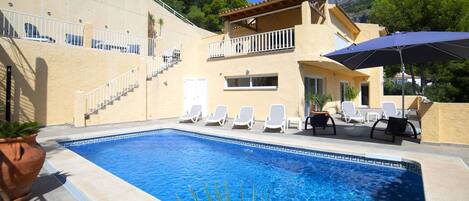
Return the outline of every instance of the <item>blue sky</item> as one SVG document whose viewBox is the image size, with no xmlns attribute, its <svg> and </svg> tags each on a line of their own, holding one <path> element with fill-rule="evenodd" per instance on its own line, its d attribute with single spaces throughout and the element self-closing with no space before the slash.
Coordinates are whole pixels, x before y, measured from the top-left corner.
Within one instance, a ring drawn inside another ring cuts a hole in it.
<svg viewBox="0 0 469 201">
<path fill-rule="evenodd" d="M 253 3 L 259 2 L 263 0 L 248 0 L 248 2 Z"/>
</svg>

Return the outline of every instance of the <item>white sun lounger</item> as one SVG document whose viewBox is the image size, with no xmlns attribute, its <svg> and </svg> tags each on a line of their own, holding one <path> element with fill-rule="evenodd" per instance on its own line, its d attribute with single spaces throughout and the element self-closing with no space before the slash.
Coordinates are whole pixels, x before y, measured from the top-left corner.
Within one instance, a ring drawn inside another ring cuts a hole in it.
<svg viewBox="0 0 469 201">
<path fill-rule="evenodd" d="M 202 114 L 202 106 L 200 105 L 193 105 L 190 110 L 191 111 L 186 111 L 186 113 L 180 117 L 179 121 L 182 122 L 191 120 L 189 121 L 192 121 L 194 123 L 198 121 L 201 118 Z"/>
<path fill-rule="evenodd" d="M 341 104 L 343 119 L 344 117 L 345 122 L 350 123 L 352 120 L 363 123 L 365 120 L 364 116 L 362 116 L 360 112 L 356 110 L 352 102 L 350 101 L 345 101 Z"/>
<path fill-rule="evenodd" d="M 286 122 L 285 106 L 282 104 L 274 104 L 270 106 L 270 109 L 269 114 L 266 118 L 264 125 L 264 131 L 266 128 L 273 129 L 280 129 L 283 133 L 285 132 Z"/>
<path fill-rule="evenodd" d="M 394 102 L 389 101 L 385 101 L 383 102 L 382 103 L 382 109 L 383 115 L 382 113 L 383 118 L 388 119 L 391 117 L 402 118 L 402 111 L 398 110 Z M 406 115 L 403 116 L 406 117 Z"/>
<path fill-rule="evenodd" d="M 206 123 L 219 123 L 220 125 L 224 125 L 226 121 L 227 117 L 227 106 L 223 106 L 219 105 L 217 106 L 216 107 L 215 112 L 210 114 L 206 119 Z"/>
<path fill-rule="evenodd" d="M 236 116 L 233 122 L 233 127 L 236 126 L 248 126 L 249 129 L 251 129 L 254 123 L 254 118 L 253 107 L 249 106 L 245 106 L 241 107 L 239 114 Z"/>
</svg>

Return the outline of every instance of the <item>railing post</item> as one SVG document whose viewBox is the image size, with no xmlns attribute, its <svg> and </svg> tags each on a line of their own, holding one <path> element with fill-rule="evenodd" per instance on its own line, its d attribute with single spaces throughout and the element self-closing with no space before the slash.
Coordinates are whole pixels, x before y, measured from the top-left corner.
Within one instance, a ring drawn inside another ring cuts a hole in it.
<svg viewBox="0 0 469 201">
<path fill-rule="evenodd" d="M 83 47 L 90 48 L 92 47 L 93 29 L 93 25 L 91 24 L 85 24 L 83 28 Z"/>
<path fill-rule="evenodd" d="M 74 113 L 73 122 L 75 127 L 82 127 L 86 126 L 85 118 L 86 110 L 86 100 L 85 93 L 82 91 L 75 91 L 74 109 Z"/>
<path fill-rule="evenodd" d="M 311 16 L 311 9 L 309 1 L 303 1 L 301 5 L 302 24 L 304 25 L 308 25 L 312 23 Z"/>
</svg>

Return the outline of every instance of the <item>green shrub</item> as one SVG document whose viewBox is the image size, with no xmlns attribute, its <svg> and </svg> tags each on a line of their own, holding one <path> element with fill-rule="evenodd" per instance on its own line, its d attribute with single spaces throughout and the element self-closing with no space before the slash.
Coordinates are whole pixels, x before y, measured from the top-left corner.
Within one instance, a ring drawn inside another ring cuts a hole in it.
<svg viewBox="0 0 469 201">
<path fill-rule="evenodd" d="M 24 123 L 14 122 L 0 122 L 0 138 L 6 138 L 25 137 L 39 132 L 39 128 L 40 128 L 39 124 L 36 122 L 28 122 Z"/>
<path fill-rule="evenodd" d="M 348 85 L 345 85 L 344 96 L 347 101 L 351 101 L 355 99 L 358 95 L 359 92 L 358 89 L 355 88 Z"/>
<path fill-rule="evenodd" d="M 396 83 L 389 79 L 386 79 L 384 82 L 383 87 L 384 91 L 384 95 L 402 95 L 402 84 L 400 83 Z M 415 94 L 412 89 L 412 83 L 410 82 L 406 82 L 404 85 L 404 94 L 407 95 L 415 95 Z"/>
<path fill-rule="evenodd" d="M 317 94 L 312 96 L 312 102 L 316 105 L 320 112 L 322 112 L 324 108 L 327 103 L 327 102 L 332 101 L 332 98 L 330 94 Z"/>
</svg>

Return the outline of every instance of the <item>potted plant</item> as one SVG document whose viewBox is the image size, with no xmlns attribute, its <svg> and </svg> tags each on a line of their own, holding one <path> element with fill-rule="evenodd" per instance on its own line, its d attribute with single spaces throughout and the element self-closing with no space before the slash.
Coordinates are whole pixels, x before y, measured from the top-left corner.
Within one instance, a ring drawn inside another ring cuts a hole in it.
<svg viewBox="0 0 469 201">
<path fill-rule="evenodd" d="M 344 94 L 344 98 L 348 101 L 352 101 L 357 97 L 359 92 L 358 89 L 355 88 L 348 85 L 345 86 Z"/>
<path fill-rule="evenodd" d="M 36 141 L 37 134 L 39 131 L 39 124 L 36 122 L 21 123 L 15 122 L 0 122 L 0 169 L 1 173 L 0 182 L 0 198 L 3 200 L 25 200 L 31 195 L 31 185 L 36 178 L 45 160 L 45 151 Z"/>
<path fill-rule="evenodd" d="M 5 109 L 3 104 L 1 102 L 0 105 L 0 121 L 4 120 L 5 118 L 5 113 L 4 110 L 5 112 L 4 108 Z"/>
<path fill-rule="evenodd" d="M 330 94 L 316 94 L 312 96 L 311 97 L 311 102 L 313 103 L 311 106 L 311 113 L 315 114 L 324 113 L 322 114 L 326 114 L 329 112 L 325 111 L 324 112 L 324 108 L 327 103 L 332 100 L 332 98 Z"/>
</svg>

